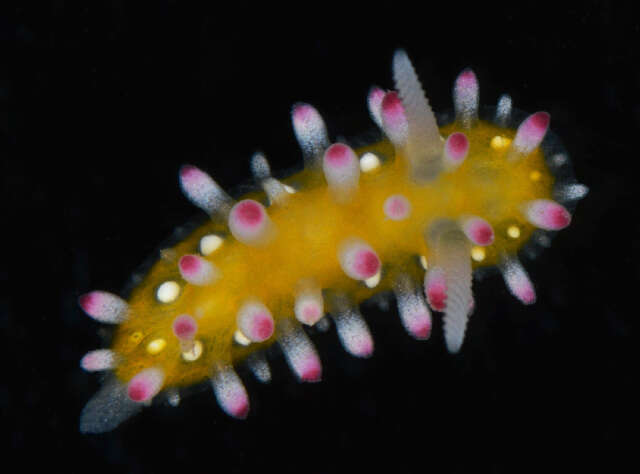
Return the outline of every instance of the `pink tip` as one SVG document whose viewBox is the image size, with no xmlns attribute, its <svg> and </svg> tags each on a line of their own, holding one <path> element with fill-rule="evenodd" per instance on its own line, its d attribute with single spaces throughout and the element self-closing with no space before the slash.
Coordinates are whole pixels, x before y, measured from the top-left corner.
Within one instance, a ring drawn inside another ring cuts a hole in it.
<svg viewBox="0 0 640 474">
<path fill-rule="evenodd" d="M 164 381 L 164 375 L 161 369 L 151 368 L 141 371 L 131 379 L 127 387 L 127 394 L 130 399 L 136 402 L 143 402 L 148 401 L 154 397 L 161 389 Z"/>
<path fill-rule="evenodd" d="M 355 152 L 349 146 L 339 143 L 332 145 L 325 151 L 322 164 L 325 177 L 330 188 L 337 193 L 337 197 L 344 198 L 348 197 L 351 193 L 357 189 L 360 172 L 359 160 Z"/>
<path fill-rule="evenodd" d="M 259 203 L 253 200 L 247 200 L 249 199 L 238 202 L 234 207 L 233 214 L 234 218 L 238 224 L 247 227 L 255 227 L 260 225 L 265 216 L 265 212 L 263 206 Z"/>
<path fill-rule="evenodd" d="M 346 145 L 339 143 L 335 143 L 329 147 L 326 151 L 325 155 L 325 159 L 328 165 L 337 168 L 342 168 L 351 164 L 357 158 L 355 154 L 351 148 Z"/>
<path fill-rule="evenodd" d="M 83 369 L 87 371 L 100 371 L 112 369 L 114 367 L 115 359 L 114 354 L 111 350 L 105 349 L 99 349 L 87 353 L 81 360 L 80 364 Z"/>
<path fill-rule="evenodd" d="M 369 337 L 362 337 L 358 340 L 353 343 L 352 348 L 352 354 L 356 356 L 365 358 L 369 357 L 373 354 L 374 348 L 373 340 L 368 333 L 367 336 Z"/>
<path fill-rule="evenodd" d="M 402 220 L 406 219 L 409 215 L 411 210 L 411 204 L 407 198 L 400 194 L 396 194 L 391 196 L 386 199 L 383 205 L 384 212 L 387 217 L 392 220 Z"/>
<path fill-rule="evenodd" d="M 339 253 L 339 261 L 344 272 L 351 278 L 358 280 L 365 280 L 374 276 L 378 273 L 381 267 L 381 263 L 379 258 L 375 251 L 365 242 L 358 239 L 352 239 L 342 244 Z"/>
<path fill-rule="evenodd" d="M 296 104 L 293 109 L 292 116 L 293 114 L 293 119 L 296 124 L 302 125 L 306 122 L 311 120 L 315 120 L 319 118 L 319 115 L 315 108 L 311 105 L 302 103 L 303 104 Z"/>
<path fill-rule="evenodd" d="M 469 68 L 460 73 L 455 82 L 454 91 L 454 106 L 457 118 L 465 128 L 469 128 L 476 119 L 478 110 L 478 93 L 479 89 L 477 79 L 474 73 Z"/>
<path fill-rule="evenodd" d="M 385 94 L 381 107 L 381 112 L 384 131 L 389 137 L 392 142 L 396 145 L 402 145 L 406 142 L 408 134 L 408 124 L 403 105 L 398 93 L 393 90 Z"/>
<path fill-rule="evenodd" d="M 531 286 L 523 286 L 514 290 L 518 298 L 525 304 L 531 304 L 535 302 L 536 296 L 535 292 Z"/>
<path fill-rule="evenodd" d="M 385 95 L 385 91 L 382 89 L 378 87 L 372 87 L 369 93 L 368 97 L 371 102 L 381 104 L 383 99 Z"/>
<path fill-rule="evenodd" d="M 446 304 L 446 286 L 442 284 L 432 284 L 427 291 L 427 297 L 431 306 L 434 310 L 441 311 L 445 310 Z"/>
<path fill-rule="evenodd" d="M 151 398 L 149 394 L 151 391 L 146 383 L 146 382 L 136 381 L 130 384 L 128 388 L 128 395 L 130 399 L 134 401 L 139 402 L 145 401 Z"/>
<path fill-rule="evenodd" d="M 507 278 L 507 284 L 513 295 L 517 298 L 524 304 L 533 304 L 536 300 L 536 294 L 532 284 L 528 276 L 523 272 L 515 272 Z"/>
<path fill-rule="evenodd" d="M 513 144 L 516 150 L 523 154 L 529 154 L 541 143 L 547 131 L 550 120 L 550 115 L 545 112 L 538 112 L 529 116 L 518 128 Z"/>
<path fill-rule="evenodd" d="M 428 271 L 425 277 L 425 293 L 430 306 L 437 311 L 442 311 L 446 308 L 447 288 L 444 272 L 439 268 L 434 268 Z"/>
<path fill-rule="evenodd" d="M 295 105 L 292 110 L 292 118 L 294 131 L 300 146 L 306 158 L 311 159 L 314 164 L 328 145 L 328 138 L 325 124 L 322 118 L 316 109 L 308 104 L 300 103 Z"/>
<path fill-rule="evenodd" d="M 373 339 L 369 330 L 364 320 L 357 310 L 347 310 L 346 312 L 336 314 L 334 318 L 338 335 L 343 346 L 347 352 L 357 357 L 368 357 L 373 353 L 374 347 Z"/>
<path fill-rule="evenodd" d="M 537 132 L 543 134 L 546 130 L 549 124 L 550 120 L 550 115 L 546 112 L 537 112 L 530 117 L 530 125 L 533 129 L 539 131 Z"/>
<path fill-rule="evenodd" d="M 469 142 L 465 134 L 461 132 L 457 132 L 450 135 L 445 142 L 445 150 L 446 156 L 452 163 L 457 164 L 461 162 L 466 158 L 469 148 Z"/>
<path fill-rule="evenodd" d="M 312 300 L 309 300 L 298 305 L 296 309 L 296 314 L 299 320 L 305 324 L 310 325 L 314 324 L 323 316 L 323 312 L 320 306 L 317 302 Z"/>
<path fill-rule="evenodd" d="M 261 340 L 265 340 L 269 338 L 273 334 L 274 330 L 274 322 L 272 318 L 269 314 L 265 313 L 260 313 L 254 316 L 253 329 L 253 335 L 256 339 Z"/>
<path fill-rule="evenodd" d="M 300 380 L 307 382 L 317 382 L 321 380 L 322 372 L 322 367 L 319 359 L 315 353 L 311 353 L 300 363 Z"/>
<path fill-rule="evenodd" d="M 243 383 L 233 369 L 226 369 L 216 374 L 213 379 L 213 385 L 215 396 L 222 409 L 229 415 L 236 418 L 243 419 L 247 417 L 249 410 L 249 400 Z"/>
<path fill-rule="evenodd" d="M 242 386 L 242 390 L 238 390 L 237 392 L 230 394 L 223 404 L 223 409 L 231 416 L 240 419 L 244 419 L 248 416 L 249 410 L 249 401 L 246 392 Z"/>
<path fill-rule="evenodd" d="M 194 255 L 185 255 L 180 258 L 178 266 L 182 277 L 190 283 L 196 285 L 205 285 L 209 283 L 214 279 L 215 271 L 213 265 L 201 257 Z"/>
<path fill-rule="evenodd" d="M 315 304 L 312 303 L 305 305 L 303 309 L 302 310 L 302 314 L 304 315 L 305 319 L 310 320 L 317 319 L 321 314 L 319 307 Z"/>
<path fill-rule="evenodd" d="M 248 399 L 244 398 L 245 399 L 238 399 L 232 402 L 229 407 L 229 413 L 236 418 L 240 419 L 244 419 L 248 416 L 249 410 L 249 406 Z"/>
<path fill-rule="evenodd" d="M 94 319 L 101 322 L 114 324 L 123 322 L 126 319 L 128 311 L 128 305 L 123 299 L 111 293 L 102 291 L 93 291 L 79 297 L 78 303 L 85 313 Z"/>
<path fill-rule="evenodd" d="M 376 253 L 370 250 L 362 250 L 357 253 L 353 264 L 355 272 L 362 276 L 362 279 L 366 279 L 375 276 L 379 270 L 381 265 L 380 261 Z"/>
<path fill-rule="evenodd" d="M 200 259 L 196 256 L 192 255 L 186 255 L 181 258 L 179 262 L 179 266 L 181 273 L 188 275 L 193 275 L 197 274 L 201 267 L 200 263 Z"/>
<path fill-rule="evenodd" d="M 539 228 L 547 230 L 560 230 L 568 226 L 571 221 L 571 215 L 562 205 L 550 200 L 541 199 L 532 201 L 527 205 L 526 212 L 527 219 L 534 225 Z"/>
<path fill-rule="evenodd" d="M 230 230 L 236 239 L 244 243 L 251 244 L 256 244 L 265 240 L 269 236 L 270 221 L 264 206 L 258 202 L 250 199 L 245 199 L 235 204 L 230 211 L 228 222 Z"/>
<path fill-rule="evenodd" d="M 536 298 L 535 290 L 531 281 L 526 271 L 522 266 L 517 259 L 507 259 L 501 266 L 501 270 L 506 284 L 512 294 L 524 304 L 531 304 L 535 302 Z"/>
<path fill-rule="evenodd" d="M 173 330 L 174 334 L 178 339 L 187 341 L 193 339 L 197 331 L 197 323 L 195 319 L 187 314 L 183 314 L 175 318 L 173 325 Z"/>
<path fill-rule="evenodd" d="M 99 306 L 100 292 L 96 291 L 79 296 L 78 302 L 80 306 L 88 315 L 92 316 L 96 313 Z"/>
<path fill-rule="evenodd" d="M 422 296 L 416 292 L 415 281 L 406 275 L 400 275 L 397 279 L 395 288 L 400 318 L 405 329 L 416 339 L 427 339 L 430 335 L 432 322 L 431 321 L 431 313 Z"/>
<path fill-rule="evenodd" d="M 466 69 L 460 73 L 456 81 L 456 87 L 463 89 L 474 88 L 478 86 L 477 78 L 474 72 L 470 69 Z"/>
<path fill-rule="evenodd" d="M 429 313 L 419 313 L 421 314 L 412 315 L 411 319 L 408 323 L 407 328 L 416 339 L 428 339 L 430 336 L 432 324 L 431 321 L 431 317 Z"/>
<path fill-rule="evenodd" d="M 294 307 L 294 311 L 297 319 L 304 324 L 313 325 L 324 316 L 324 307 L 322 295 L 319 288 L 314 288 L 303 291 L 297 295 Z"/>
<path fill-rule="evenodd" d="M 405 116 L 404 107 L 400 98 L 396 91 L 391 91 L 386 93 L 382 101 L 381 105 L 383 113 L 387 118 L 394 120 L 405 120 Z"/>
<path fill-rule="evenodd" d="M 462 227 L 463 231 L 470 241 L 477 245 L 484 246 L 492 244 L 494 240 L 494 232 L 492 226 L 484 219 L 477 217 L 471 217 L 473 218 L 466 219 Z"/>
<path fill-rule="evenodd" d="M 257 301 L 245 303 L 238 312 L 237 321 L 238 326 L 244 335 L 253 342 L 261 342 L 267 340 L 273 335 L 274 329 L 274 321 L 272 315 L 265 305 Z"/>
<path fill-rule="evenodd" d="M 290 332 L 286 332 L 279 341 L 289 365 L 300 381 L 307 382 L 316 382 L 320 380 L 322 371 L 321 362 L 313 344 L 301 329 L 296 329 Z"/>
<path fill-rule="evenodd" d="M 382 128 L 382 123 L 381 112 L 382 102 L 386 93 L 385 91 L 378 87 L 372 87 L 369 92 L 368 99 L 368 103 L 369 111 L 371 116 L 378 126 Z"/>
<path fill-rule="evenodd" d="M 571 217 L 568 211 L 562 206 L 559 205 L 550 210 L 550 214 L 549 219 L 552 227 L 556 229 L 561 229 L 567 227 L 570 223 Z"/>
<path fill-rule="evenodd" d="M 366 324 L 360 314 L 352 313 L 348 315 L 338 315 L 335 320 L 339 337 L 344 348 L 351 354 L 357 357 L 367 358 L 372 355 L 374 348 L 374 343 L 370 332 Z"/>
<path fill-rule="evenodd" d="M 208 174 L 192 165 L 183 165 L 179 172 L 180 183 L 185 196 L 194 204 L 210 214 L 228 209 L 230 199 Z"/>
<path fill-rule="evenodd" d="M 190 186 L 195 185 L 204 180 L 208 178 L 208 175 L 196 167 L 191 165 L 183 165 L 180 170 L 179 173 L 181 181 L 186 185 Z"/>
</svg>

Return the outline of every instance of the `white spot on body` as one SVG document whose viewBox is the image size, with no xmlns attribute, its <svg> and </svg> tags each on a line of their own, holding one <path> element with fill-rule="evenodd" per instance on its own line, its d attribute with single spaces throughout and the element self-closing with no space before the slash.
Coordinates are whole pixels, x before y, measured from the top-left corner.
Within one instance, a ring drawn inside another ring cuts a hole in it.
<svg viewBox="0 0 640 474">
<path fill-rule="evenodd" d="M 485 258 L 486 254 L 485 249 L 479 246 L 474 246 L 471 250 L 471 256 L 474 261 L 479 262 L 483 261 Z"/>
<path fill-rule="evenodd" d="M 369 278 L 364 280 L 365 285 L 369 288 L 373 288 L 377 286 L 381 280 L 381 273 L 379 270 L 375 275 Z"/>
<path fill-rule="evenodd" d="M 234 334 L 234 338 L 235 342 L 243 346 L 247 346 L 251 344 L 251 340 L 244 335 L 240 330 L 236 330 Z"/>
<path fill-rule="evenodd" d="M 182 357 L 185 361 L 190 362 L 194 361 L 200 358 L 202 354 L 203 350 L 203 345 L 199 340 L 195 340 L 192 344 L 189 344 L 189 350 L 182 352 Z"/>
<path fill-rule="evenodd" d="M 360 159 L 360 168 L 362 172 L 369 172 L 373 171 L 377 169 L 381 166 L 381 162 L 377 155 L 371 152 L 367 152 L 362 155 Z"/>
<path fill-rule="evenodd" d="M 206 256 L 211 254 L 217 250 L 223 245 L 224 239 L 218 235 L 212 234 L 208 234 L 201 238 L 199 247 L 201 254 Z"/>
<path fill-rule="evenodd" d="M 156 292 L 156 297 L 160 303 L 168 303 L 172 302 L 176 300 L 180 292 L 180 285 L 176 282 L 171 280 L 163 283 L 159 286 Z"/>
</svg>

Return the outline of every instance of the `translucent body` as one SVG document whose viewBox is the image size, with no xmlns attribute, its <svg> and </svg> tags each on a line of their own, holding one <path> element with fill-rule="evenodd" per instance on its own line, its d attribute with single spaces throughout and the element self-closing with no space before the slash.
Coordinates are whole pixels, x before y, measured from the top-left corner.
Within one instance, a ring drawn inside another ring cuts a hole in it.
<svg viewBox="0 0 640 474">
<path fill-rule="evenodd" d="M 428 184 L 411 181 L 404 156 L 395 156 L 394 148 L 386 141 L 356 150 L 358 157 L 369 151 L 383 159 L 382 166 L 361 175 L 358 192 L 347 203 L 337 201 L 328 188 L 320 169 L 307 169 L 283 181 L 298 191 L 266 208 L 276 233 L 267 245 L 251 246 L 237 241 L 229 234 L 224 219 L 215 219 L 204 224 L 172 249 L 177 256 L 199 253 L 201 239 L 206 235 L 219 234 L 224 238 L 223 245 L 204 257 L 219 269 L 219 278 L 208 286 L 195 286 L 182 279 L 176 261 L 160 259 L 129 296 L 129 318 L 117 328 L 112 348 L 122 361 L 115 370 L 116 376 L 125 383 L 144 368 L 161 367 L 165 375 L 164 387 L 189 385 L 209 378 L 213 366 L 233 363 L 277 340 L 279 331 L 268 341 L 243 347 L 233 343 L 238 309 L 247 299 L 259 299 L 270 309 L 277 326 L 284 319 L 294 319 L 296 284 L 311 277 L 319 287 L 346 294 L 356 304 L 381 291 L 391 290 L 398 273 L 410 274 L 421 280 L 421 269 L 416 263 L 416 256 L 432 257 L 423 232 L 434 220 L 444 218 L 456 220 L 472 215 L 486 219 L 495 231 L 495 241 L 484 249 L 483 259 L 474 258 L 474 267 L 498 264 L 501 253 L 515 254 L 529 238 L 534 229 L 523 213 L 522 206 L 526 201 L 551 198 L 553 180 L 539 148 L 522 160 L 507 160 L 507 152 L 516 131 L 480 121 L 473 129 L 462 129 L 456 122 L 440 129 L 443 138 L 461 130 L 467 135 L 470 145 L 468 156 L 457 169 L 442 173 Z M 340 267 L 337 252 L 341 242 L 350 236 L 364 240 L 375 250 L 383 264 L 382 277 L 374 289 L 347 277 Z M 195 361 L 182 358 L 179 340 L 172 334 L 172 321 L 179 314 L 191 314 L 198 322 L 197 340 L 202 344 L 202 353 Z M 397 221 L 388 219 L 384 212 L 384 202 L 391 195 L 401 193 L 411 202 L 411 217 Z M 180 291 L 176 299 L 167 303 L 158 302 L 156 289 L 167 280 L 179 282 Z M 167 341 L 160 352 L 147 350 L 149 344 L 160 339 Z M 264 193 L 254 193 L 243 197 L 269 203 Z"/>
</svg>

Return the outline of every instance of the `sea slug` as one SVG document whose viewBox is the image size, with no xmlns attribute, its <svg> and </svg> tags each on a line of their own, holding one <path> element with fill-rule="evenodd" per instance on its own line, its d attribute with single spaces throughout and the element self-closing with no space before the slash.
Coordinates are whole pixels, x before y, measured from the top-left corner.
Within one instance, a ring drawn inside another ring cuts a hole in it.
<svg viewBox="0 0 640 474">
<path fill-rule="evenodd" d="M 472 272 L 495 266 L 500 270 L 511 293 L 526 305 L 536 302 L 535 289 L 517 255 L 528 245 L 548 246 L 553 233 L 569 225 L 574 204 L 587 193 L 587 188 L 573 179 L 565 150 L 548 129 L 550 118 L 544 111 L 525 116 L 513 109 L 509 95 L 500 96 L 497 107 L 480 111 L 478 80 L 469 68 L 460 73 L 453 88 L 454 113 L 437 120 L 405 51 L 397 51 L 393 59 L 394 91 L 372 87 L 368 97 L 369 113 L 385 138 L 355 150 L 346 143 L 331 143 L 323 119 L 312 105 L 297 103 L 292 110 L 293 127 L 305 161 L 303 170 L 281 181 L 273 177 L 266 157 L 257 152 L 251 159 L 252 172 L 261 190 L 233 199 L 206 172 L 186 164 L 179 171 L 179 182 L 187 198 L 211 217 L 173 247 L 166 249 L 125 300 L 109 292 L 93 291 L 78 298 L 81 308 L 95 320 L 115 326 L 110 348 L 91 351 L 82 358 L 81 365 L 86 371 L 109 371 L 104 385 L 83 410 L 80 423 L 82 433 L 110 431 L 162 392 L 174 406 L 180 401 L 180 388 L 209 380 L 221 408 L 232 417 L 246 418 L 250 400 L 233 364 L 246 363 L 260 381 L 267 382 L 272 375 L 263 350 L 276 341 L 299 381 L 316 382 L 322 378 L 321 360 L 303 326 L 329 327 L 329 313 L 345 351 L 357 357 L 369 357 L 375 345 L 358 305 L 375 294 L 394 293 L 402 325 L 417 339 L 430 338 L 433 311 L 442 312 L 446 346 L 451 353 L 461 350 L 468 320 L 476 304 L 472 291 Z"/>
</svg>

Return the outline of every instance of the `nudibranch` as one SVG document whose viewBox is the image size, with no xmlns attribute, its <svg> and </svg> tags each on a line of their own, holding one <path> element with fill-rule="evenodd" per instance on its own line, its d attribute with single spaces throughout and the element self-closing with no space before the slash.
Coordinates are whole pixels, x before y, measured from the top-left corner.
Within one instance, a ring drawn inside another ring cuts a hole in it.
<svg viewBox="0 0 640 474">
<path fill-rule="evenodd" d="M 472 290 L 472 273 L 495 266 L 502 274 L 509 291 L 524 304 L 535 303 L 535 289 L 517 255 L 531 245 L 547 246 L 554 232 L 569 226 L 574 205 L 588 190 L 574 180 L 566 152 L 549 129 L 550 115 L 541 111 L 525 117 L 514 109 L 509 95 L 500 96 L 496 107 L 480 111 L 478 80 L 469 68 L 460 73 L 453 87 L 454 113 L 437 121 L 407 54 L 400 50 L 395 53 L 392 66 L 395 91 L 372 87 L 367 99 L 370 116 L 385 136 L 377 142 L 354 149 L 346 143 L 331 143 L 322 117 L 312 105 L 298 102 L 292 109 L 293 128 L 304 158 L 304 169 L 283 180 L 274 178 L 265 155 L 257 152 L 251 159 L 251 171 L 261 189 L 237 198 L 230 197 L 208 174 L 191 165 L 181 167 L 178 180 L 186 197 L 211 217 L 174 246 L 161 251 L 158 259 L 125 299 L 108 292 L 94 291 L 79 297 L 80 307 L 98 322 L 116 325 L 110 348 L 91 351 L 82 358 L 81 365 L 86 371 L 110 371 L 104 385 L 83 410 L 79 427 L 84 433 L 110 431 L 162 392 L 173 405 L 179 403 L 181 388 L 209 380 L 222 410 L 232 417 L 246 418 L 250 399 L 233 366 L 245 362 L 259 381 L 266 382 L 272 378 L 264 350 L 276 341 L 298 381 L 318 382 L 322 375 L 321 360 L 303 326 L 327 329 L 332 319 L 343 348 L 354 357 L 368 358 L 374 350 L 373 339 L 358 305 L 376 294 L 394 293 L 402 326 L 418 340 L 430 338 L 433 311 L 443 313 L 444 338 L 449 352 L 461 350 L 468 321 L 475 305 Z"/>
</svg>

